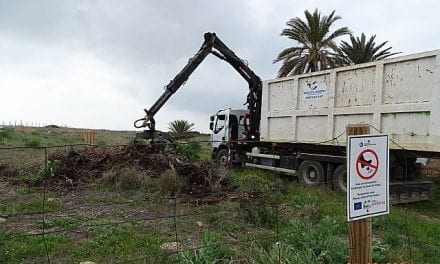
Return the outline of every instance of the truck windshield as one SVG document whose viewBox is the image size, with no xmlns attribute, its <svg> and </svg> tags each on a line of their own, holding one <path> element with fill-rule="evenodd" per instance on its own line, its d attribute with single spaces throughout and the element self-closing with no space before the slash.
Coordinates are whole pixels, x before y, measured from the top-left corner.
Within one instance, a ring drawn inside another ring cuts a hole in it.
<svg viewBox="0 0 440 264">
<path fill-rule="evenodd" d="M 217 119 L 214 131 L 214 133 L 217 133 L 223 129 L 225 125 L 225 115 L 217 115 Z"/>
</svg>

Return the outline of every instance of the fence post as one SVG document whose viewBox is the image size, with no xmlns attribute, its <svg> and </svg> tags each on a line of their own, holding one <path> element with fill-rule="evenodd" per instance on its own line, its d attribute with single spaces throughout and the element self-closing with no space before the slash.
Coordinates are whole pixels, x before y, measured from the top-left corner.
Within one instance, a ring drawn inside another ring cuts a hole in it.
<svg viewBox="0 0 440 264">
<path fill-rule="evenodd" d="M 351 264 L 372 264 L 372 231 L 371 218 L 366 218 L 362 219 L 349 222 L 349 245 L 350 243 L 349 262 Z M 370 133 L 370 127 L 365 124 L 351 124 L 346 126 L 347 144 L 348 148 L 348 135 L 362 135 Z M 347 167 L 347 172 L 349 169 Z"/>
<path fill-rule="evenodd" d="M 42 222 L 43 220 L 42 229 L 42 234 L 45 251 L 46 255 L 47 263 L 50 264 L 50 259 L 48 247 L 46 239 L 46 233 L 45 226 L 47 221 L 46 220 L 46 210 L 45 206 L 47 197 L 47 193 L 46 178 L 44 178 L 43 181 L 43 188 L 44 194 L 43 192 L 42 211 Z M 47 173 L 48 169 L 48 158 L 47 147 L 45 147 L 44 150 L 44 163 L 45 173 Z"/>
</svg>

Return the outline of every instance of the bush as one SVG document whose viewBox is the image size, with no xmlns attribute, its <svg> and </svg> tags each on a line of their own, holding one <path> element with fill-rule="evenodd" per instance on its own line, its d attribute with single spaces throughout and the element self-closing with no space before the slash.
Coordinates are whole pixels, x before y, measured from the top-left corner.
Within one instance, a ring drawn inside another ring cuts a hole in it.
<svg viewBox="0 0 440 264">
<path fill-rule="evenodd" d="M 51 124 L 52 125 L 48 125 L 44 127 L 46 128 L 60 128 L 60 126 Z"/>
<path fill-rule="evenodd" d="M 138 167 L 123 167 L 121 168 L 113 169 L 109 171 L 103 173 L 103 181 L 113 186 L 117 189 L 122 190 L 134 190 L 142 188 L 146 186 L 151 180 L 149 176 L 145 171 Z"/>
<path fill-rule="evenodd" d="M 0 144 L 3 144 L 3 142 L 5 139 L 9 139 L 12 138 L 14 131 L 12 128 L 1 128 L 0 131 Z"/>
<path fill-rule="evenodd" d="M 48 180 L 55 177 L 55 173 L 56 174 L 61 162 L 58 160 L 54 160 L 52 161 L 48 161 L 46 165 L 47 166 L 41 166 L 38 172 L 34 174 L 30 174 L 22 177 L 22 180 L 32 186 L 36 186 L 40 185 L 45 181 L 43 180 Z"/>
<path fill-rule="evenodd" d="M 245 221 L 255 226 L 263 227 L 274 228 L 278 225 L 280 220 L 279 217 L 278 213 L 276 212 L 276 208 L 268 206 L 260 206 L 257 208 L 243 208 L 246 210 Z"/>
<path fill-rule="evenodd" d="M 287 185 L 284 181 L 279 178 L 274 172 L 265 171 L 256 169 L 238 169 L 232 171 L 232 181 L 233 185 L 237 186 L 241 190 L 245 191 L 249 191 L 266 192 L 275 189 L 279 189 L 278 186 Z"/>
<path fill-rule="evenodd" d="M 200 148 L 200 146 L 199 144 L 195 142 L 190 142 L 192 143 L 177 143 L 175 147 L 177 153 L 183 155 L 189 159 L 191 161 L 196 161 L 200 160 L 199 152 Z"/>
<path fill-rule="evenodd" d="M 41 145 L 41 141 L 38 139 L 24 139 L 24 145 L 28 147 L 40 147 Z"/>
<path fill-rule="evenodd" d="M 183 188 L 185 188 L 186 184 L 185 180 L 177 174 L 175 170 L 168 169 L 157 179 L 157 191 L 159 195 L 168 195 L 172 196 L 177 194 L 181 192 Z"/>
<path fill-rule="evenodd" d="M 101 139 L 100 138 L 97 142 L 97 145 L 100 146 L 107 146 L 107 142 L 105 140 Z"/>
<path fill-rule="evenodd" d="M 319 223 L 315 224 L 310 221 L 306 221 L 300 218 L 291 220 L 289 223 L 288 228 L 291 232 L 287 234 L 286 238 L 284 242 L 291 246 L 295 249 L 298 255 L 304 254 L 311 259 L 306 263 L 346 263 L 348 256 L 348 248 L 347 241 L 341 239 L 341 235 L 339 225 L 344 223 L 339 223 L 332 219 L 325 216 Z"/>
<path fill-rule="evenodd" d="M 205 232 L 203 236 L 200 247 L 198 249 L 188 250 L 183 251 L 179 253 L 179 259 L 183 261 L 183 263 L 197 263 L 201 264 L 218 263 L 232 263 L 231 253 L 225 246 L 221 245 L 217 242 L 219 239 L 209 232 Z"/>
</svg>

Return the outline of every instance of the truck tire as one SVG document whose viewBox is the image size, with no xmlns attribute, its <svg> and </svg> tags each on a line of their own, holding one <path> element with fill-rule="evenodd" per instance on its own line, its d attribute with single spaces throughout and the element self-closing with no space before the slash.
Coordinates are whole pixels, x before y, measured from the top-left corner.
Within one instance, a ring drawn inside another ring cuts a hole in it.
<svg viewBox="0 0 440 264">
<path fill-rule="evenodd" d="M 324 182 L 325 178 L 324 171 L 323 167 L 320 162 L 317 161 L 305 160 L 299 166 L 297 174 L 298 177 L 300 182 L 306 185 L 312 186 L 313 185 L 318 185 Z"/>
<path fill-rule="evenodd" d="M 332 184 L 334 189 L 339 192 L 344 193 L 348 192 L 347 191 L 347 170 L 346 165 L 339 165 L 335 170 L 333 174 L 333 180 Z"/>
<path fill-rule="evenodd" d="M 227 166 L 228 164 L 228 159 L 229 153 L 228 149 L 223 148 L 218 151 L 216 158 L 217 163 L 222 166 Z"/>
</svg>

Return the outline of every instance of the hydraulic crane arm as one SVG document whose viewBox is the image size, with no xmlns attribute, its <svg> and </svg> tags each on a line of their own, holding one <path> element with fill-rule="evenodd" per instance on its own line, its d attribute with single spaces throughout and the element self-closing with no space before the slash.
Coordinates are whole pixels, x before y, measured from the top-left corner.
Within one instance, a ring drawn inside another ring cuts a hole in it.
<svg viewBox="0 0 440 264">
<path fill-rule="evenodd" d="M 205 58 L 211 53 L 217 57 L 229 63 L 249 84 L 249 92 L 247 98 L 249 113 L 250 128 L 247 135 L 248 139 L 255 140 L 259 138 L 259 126 L 261 111 L 261 95 L 262 83 L 260 78 L 231 50 L 213 33 L 209 32 L 204 34 L 204 41 L 201 47 L 195 55 L 195 56 L 191 58 L 185 66 L 165 88 L 163 93 L 150 109 L 144 109 L 146 116 L 133 122 L 136 128 L 148 127 L 151 131 L 155 131 L 155 123 L 154 116 L 175 92 L 186 82 L 189 77 Z"/>
</svg>

